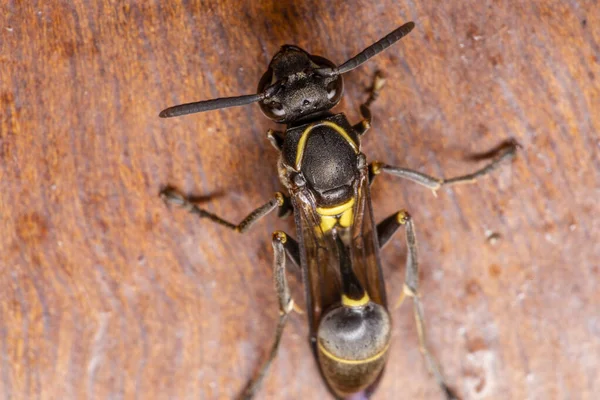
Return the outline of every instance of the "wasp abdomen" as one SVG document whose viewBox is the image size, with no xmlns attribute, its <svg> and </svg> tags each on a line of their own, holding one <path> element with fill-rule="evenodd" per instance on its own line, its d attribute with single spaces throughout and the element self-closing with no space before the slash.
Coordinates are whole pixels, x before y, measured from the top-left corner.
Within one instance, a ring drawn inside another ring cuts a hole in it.
<svg viewBox="0 0 600 400">
<path fill-rule="evenodd" d="M 364 390 L 376 381 L 385 365 L 390 339 L 391 324 L 387 311 L 381 306 L 370 301 L 366 306 L 358 307 L 350 307 L 340 306 L 329 311 L 322 320 L 318 329 L 318 356 L 323 374 L 334 392 L 341 397 Z"/>
</svg>

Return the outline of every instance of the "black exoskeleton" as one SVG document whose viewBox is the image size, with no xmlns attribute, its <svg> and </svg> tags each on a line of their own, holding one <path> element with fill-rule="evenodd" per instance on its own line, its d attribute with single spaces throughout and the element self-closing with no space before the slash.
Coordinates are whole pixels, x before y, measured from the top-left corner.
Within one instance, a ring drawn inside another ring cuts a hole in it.
<svg viewBox="0 0 600 400">
<path fill-rule="evenodd" d="M 208 100 L 180 105 L 168 108 L 162 111 L 159 116 L 165 118 L 259 102 L 261 109 L 267 117 L 276 122 L 292 126 L 317 118 L 339 102 L 343 93 L 342 74 L 357 67 L 399 40 L 414 28 L 414 22 L 408 22 L 339 67 L 335 67 L 334 63 L 322 57 L 311 55 L 297 46 L 284 45 L 274 57 L 258 85 L 258 94 Z"/>
<path fill-rule="evenodd" d="M 291 126 L 318 118 L 340 102 L 343 92 L 343 80 L 340 75 L 330 76 L 322 75 L 317 72 L 319 68 L 335 66 L 332 62 L 321 57 L 313 56 L 296 46 L 284 45 L 273 58 L 268 69 L 261 79 L 258 88 L 259 93 L 270 87 L 278 88 L 272 95 L 259 102 L 262 111 L 269 118 L 279 123 L 284 123 Z"/>
<path fill-rule="evenodd" d="M 343 114 L 336 114 L 319 118 L 319 122 L 311 132 L 305 143 L 299 143 L 306 129 L 304 125 L 287 129 L 285 139 L 282 148 L 282 161 L 283 165 L 293 166 L 296 161 L 300 144 L 303 149 L 301 161 L 297 173 L 293 174 L 292 180 L 296 183 L 305 181 L 313 191 L 319 206 L 331 206 L 345 202 L 353 195 L 352 183 L 358 174 L 358 160 L 359 156 L 348 140 L 339 134 L 332 127 L 340 127 L 347 133 L 352 143 L 358 146 L 359 140 L 358 136 Z"/>
<path fill-rule="evenodd" d="M 257 94 L 208 100 L 171 107 L 159 113 L 164 118 L 237 106 L 258 102 L 263 113 L 273 121 L 286 125 L 286 131 L 268 131 L 268 139 L 279 152 L 278 175 L 288 194 L 276 193 L 272 199 L 252 212 L 240 224 L 234 224 L 199 207 L 172 189 L 166 189 L 160 194 L 168 203 L 182 206 L 202 218 L 206 218 L 238 232 L 245 232 L 258 220 L 276 209 L 283 215 L 294 212 L 298 242 L 284 232 L 275 231 L 272 238 L 274 253 L 274 276 L 280 311 L 279 321 L 269 357 L 240 397 L 249 400 L 256 392 L 276 354 L 287 318 L 294 306 L 286 278 L 286 258 L 300 267 L 305 288 L 307 313 L 310 329 L 309 341 L 323 377 L 333 395 L 339 399 L 366 399 L 373 393 L 382 376 L 391 340 L 391 321 L 379 255 L 380 249 L 401 226 L 406 228 L 407 257 L 404 288 L 398 304 L 407 296 L 412 298 L 420 348 L 432 373 L 447 399 L 454 397 L 426 343 L 423 309 L 418 288 L 417 248 L 413 221 L 408 213 L 402 209 L 375 225 L 370 196 L 370 184 L 382 172 L 413 181 L 433 190 L 454 184 L 470 182 L 490 172 L 515 153 L 514 143 L 487 165 L 474 173 L 449 179 L 435 178 L 417 171 L 376 162 L 369 164 L 360 147 L 361 136 L 371 127 L 370 105 L 377 97 L 384 81 L 377 74 L 368 99 L 360 108 L 363 120 L 352 126 L 342 113 L 334 114 L 329 111 L 340 101 L 344 88 L 342 74 L 357 67 L 399 40 L 415 27 L 410 21 L 339 66 L 324 58 L 310 54 L 296 46 L 284 45 L 275 55 L 259 82 Z"/>
<path fill-rule="evenodd" d="M 330 121 L 332 125 L 318 124 L 302 147 L 302 166 L 298 174 L 294 174 L 294 180 L 299 182 L 306 181 L 315 192 L 317 206 L 331 206 L 347 200 L 352 196 L 352 181 L 356 175 L 358 136 L 366 131 L 370 125 L 370 113 L 367 105 L 366 110 L 362 110 L 365 120 L 354 129 L 343 114 L 333 115 L 328 111 L 341 101 L 344 88 L 342 74 L 355 68 L 393 44 L 414 29 L 414 22 L 409 22 L 394 31 L 338 68 L 328 59 L 310 54 L 297 46 L 285 45 L 276 53 L 259 82 L 257 95 L 253 95 L 216 99 L 181 105 L 169 108 L 160 113 L 160 117 L 166 118 L 210 110 L 242 105 L 258 101 L 262 112 L 269 118 L 278 123 L 287 124 L 287 130 L 283 133 L 273 131 L 271 141 L 282 152 L 283 160 L 289 165 L 294 165 L 303 131 L 302 127 L 315 121 Z M 339 127 L 350 137 L 345 138 L 332 131 Z"/>
</svg>

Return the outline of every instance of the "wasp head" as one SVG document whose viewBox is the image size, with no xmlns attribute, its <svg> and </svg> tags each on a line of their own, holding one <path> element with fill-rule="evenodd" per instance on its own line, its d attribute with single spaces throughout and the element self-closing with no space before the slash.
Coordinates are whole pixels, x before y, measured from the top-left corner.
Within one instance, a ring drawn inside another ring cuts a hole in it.
<svg viewBox="0 0 600 400">
<path fill-rule="evenodd" d="M 321 114 L 335 106 L 340 101 L 343 91 L 343 81 L 341 75 L 333 76 L 324 76 L 318 73 L 318 69 L 336 67 L 332 62 L 322 57 L 312 55 L 296 46 L 284 45 L 272 59 L 268 69 L 262 77 L 258 87 L 258 92 L 270 92 L 269 96 L 259 102 L 262 111 L 269 118 L 280 123 L 300 122 Z"/>
</svg>

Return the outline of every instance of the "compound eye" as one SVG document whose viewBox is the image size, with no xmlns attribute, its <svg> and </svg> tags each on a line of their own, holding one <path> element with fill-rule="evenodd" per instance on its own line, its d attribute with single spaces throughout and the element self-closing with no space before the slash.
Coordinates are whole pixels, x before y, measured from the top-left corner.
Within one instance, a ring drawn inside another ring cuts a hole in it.
<svg viewBox="0 0 600 400">
<path fill-rule="evenodd" d="M 328 85 L 327 90 L 327 96 L 330 101 L 337 93 L 337 88 L 335 84 L 335 82 L 332 82 Z"/>
<path fill-rule="evenodd" d="M 268 105 L 272 114 L 278 117 L 285 115 L 285 111 L 282 106 L 281 103 L 275 102 L 272 103 Z"/>
<path fill-rule="evenodd" d="M 330 102 L 335 103 L 341 98 L 342 92 L 343 91 L 342 80 L 338 77 L 327 85 L 327 97 Z"/>
</svg>

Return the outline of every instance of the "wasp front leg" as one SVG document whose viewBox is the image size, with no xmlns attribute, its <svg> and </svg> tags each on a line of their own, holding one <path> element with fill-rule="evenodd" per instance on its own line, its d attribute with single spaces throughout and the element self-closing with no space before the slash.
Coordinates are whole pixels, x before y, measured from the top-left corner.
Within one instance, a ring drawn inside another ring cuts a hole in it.
<svg viewBox="0 0 600 400">
<path fill-rule="evenodd" d="M 276 209 L 280 210 L 280 215 L 282 215 L 292 208 L 291 202 L 289 198 L 280 192 L 276 192 L 271 200 L 253 211 L 238 224 L 232 223 L 222 218 L 199 207 L 187 198 L 172 188 L 168 188 L 161 191 L 160 196 L 166 204 L 171 204 L 176 205 L 188 210 L 190 213 L 198 215 L 201 218 L 206 218 L 215 223 L 240 233 L 243 233 L 250 229 L 255 223 Z"/>
<path fill-rule="evenodd" d="M 294 302 L 291 296 L 286 276 L 286 253 L 295 263 L 299 263 L 298 250 L 298 243 L 282 231 L 277 231 L 273 233 L 272 244 L 274 252 L 274 265 L 273 263 L 274 280 L 278 298 L 279 308 L 279 319 L 275 333 L 275 337 L 268 358 L 264 361 L 255 377 L 249 383 L 240 398 L 240 400 L 247 400 L 252 399 L 258 390 L 272 363 L 277 354 L 284 328 L 289 314 L 294 308 Z"/>
<path fill-rule="evenodd" d="M 413 310 L 417 328 L 420 349 L 427 363 L 429 369 L 448 400 L 457 399 L 448 386 L 443 376 L 438 362 L 428 349 L 423 308 L 418 289 L 419 270 L 418 265 L 418 252 L 414 224 L 410 215 L 403 210 L 390 216 L 377 225 L 377 230 L 379 239 L 380 247 L 384 246 L 398 229 L 401 225 L 406 228 L 406 242 L 408 250 L 406 262 L 405 280 L 402 292 L 394 308 L 400 307 L 407 296 L 413 298 Z"/>
<path fill-rule="evenodd" d="M 270 128 L 267 132 L 267 138 L 273 147 L 280 152 L 282 151 L 284 141 L 285 137 L 285 132 L 280 131 L 276 131 Z"/>
<path fill-rule="evenodd" d="M 372 85 L 369 91 L 369 96 L 366 102 L 361 105 L 360 108 L 361 116 L 364 118 L 359 123 L 353 126 L 353 129 L 357 132 L 359 136 L 363 135 L 370 129 L 372 120 L 372 115 L 370 109 L 370 105 L 378 98 L 379 94 L 385 83 L 385 79 L 381 73 L 378 70 L 375 74 Z"/>
<path fill-rule="evenodd" d="M 438 178 L 410 169 L 392 166 L 384 163 L 376 162 L 371 163 L 369 173 L 371 184 L 376 176 L 383 172 L 409 180 L 431 189 L 435 192 L 442 187 L 458 184 L 473 183 L 480 177 L 487 175 L 499 167 L 502 163 L 512 159 L 515 157 L 518 146 L 516 142 L 512 141 L 501 149 L 494 159 L 482 168 L 472 173 L 451 178 Z"/>
</svg>

